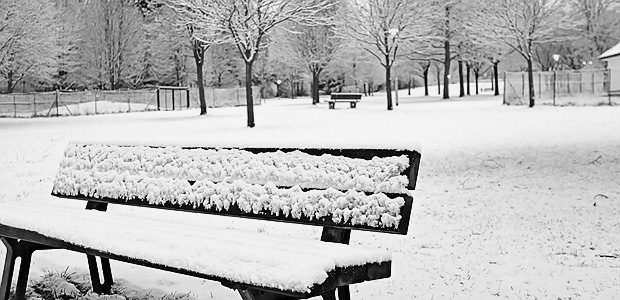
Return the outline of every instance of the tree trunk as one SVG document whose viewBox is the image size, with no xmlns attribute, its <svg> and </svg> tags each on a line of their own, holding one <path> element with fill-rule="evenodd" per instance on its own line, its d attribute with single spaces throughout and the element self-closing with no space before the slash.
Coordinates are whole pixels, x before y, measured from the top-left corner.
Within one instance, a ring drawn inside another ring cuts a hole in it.
<svg viewBox="0 0 620 300">
<path fill-rule="evenodd" d="M 13 93 L 14 89 L 13 78 L 13 73 L 12 71 L 8 73 L 7 80 L 7 93 Z"/>
<path fill-rule="evenodd" d="M 468 63 L 466 63 L 466 88 L 468 97 L 470 94 L 471 96 L 470 89 L 470 77 L 471 65 Z"/>
<path fill-rule="evenodd" d="M 534 107 L 535 103 L 534 79 L 533 76 L 533 63 L 531 58 L 527 58 L 528 70 L 528 78 L 529 98 L 529 107 Z"/>
<path fill-rule="evenodd" d="M 463 97 L 465 96 L 464 81 L 463 64 L 462 60 L 459 60 L 458 62 L 459 76 L 459 97 Z"/>
<path fill-rule="evenodd" d="M 444 82 L 443 97 L 443 99 L 448 99 L 450 98 L 449 91 L 449 80 L 448 76 L 450 73 L 450 66 L 451 62 L 450 53 L 450 42 L 446 40 L 444 43 L 444 74 L 443 78 Z"/>
<path fill-rule="evenodd" d="M 386 74 L 385 81 L 386 90 L 387 98 L 387 110 L 391 110 L 393 109 L 392 102 L 392 98 L 391 91 L 392 93 L 391 84 L 391 68 L 389 67 L 385 67 L 386 71 L 385 76 Z M 385 59 L 389 62 L 389 57 Z"/>
<path fill-rule="evenodd" d="M 475 85 L 476 91 L 476 95 L 478 95 L 479 91 L 479 85 L 478 87 L 479 77 L 479 73 L 478 71 L 474 71 Z"/>
<path fill-rule="evenodd" d="M 412 80 L 411 76 L 409 76 L 408 81 L 407 88 L 408 86 L 408 95 L 411 95 L 411 84 Z"/>
<path fill-rule="evenodd" d="M 198 90 L 199 94 L 200 110 L 200 115 L 207 115 L 207 106 L 205 96 L 204 86 L 203 71 L 204 58 L 205 50 L 202 46 L 200 41 L 194 40 L 192 42 L 192 49 L 196 67 Z"/>
<path fill-rule="evenodd" d="M 436 64 L 437 74 L 437 81 L 438 95 L 442 94 L 441 93 L 441 71 L 438 64 L 437 66 Z"/>
<path fill-rule="evenodd" d="M 312 71 L 312 104 L 314 105 L 320 102 L 319 95 L 319 77 L 322 70 L 318 69 L 316 69 Z"/>
<path fill-rule="evenodd" d="M 252 68 L 253 62 L 246 61 L 246 90 L 247 122 L 247 126 L 251 128 L 255 127 L 254 115 L 253 106 L 252 83 Z"/>
<path fill-rule="evenodd" d="M 423 70 L 424 87 L 425 95 L 426 96 L 430 95 L 429 94 L 428 85 L 428 73 L 430 68 L 430 64 L 429 67 L 425 67 Z"/>
<path fill-rule="evenodd" d="M 113 74 L 111 74 L 109 79 L 110 81 L 110 90 L 115 90 L 115 79 Z"/>
<path fill-rule="evenodd" d="M 498 86 L 499 80 L 498 67 L 499 61 L 495 61 L 497 62 L 493 62 L 494 78 L 495 88 L 494 95 L 497 96 L 499 95 L 499 90 Z"/>
</svg>

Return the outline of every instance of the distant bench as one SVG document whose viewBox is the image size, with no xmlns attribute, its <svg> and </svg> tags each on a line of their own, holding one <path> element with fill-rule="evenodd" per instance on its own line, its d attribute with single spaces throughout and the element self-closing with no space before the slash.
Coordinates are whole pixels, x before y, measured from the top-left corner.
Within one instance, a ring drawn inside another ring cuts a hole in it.
<svg viewBox="0 0 620 300">
<path fill-rule="evenodd" d="M 360 93 L 332 93 L 331 96 L 330 100 L 326 100 L 329 104 L 329 109 L 335 109 L 335 103 L 338 102 L 349 102 L 350 104 L 350 108 L 356 108 L 356 104 L 361 100 L 362 94 Z"/>
<path fill-rule="evenodd" d="M 70 144 L 66 150 L 54 183 L 52 195 L 86 202 L 86 210 L 76 207 L 39 205 L 27 209 L 18 204 L 0 203 L 0 237 L 8 250 L 0 290 L 0 298 L 8 299 L 16 257 L 22 257 L 15 294 L 16 299 L 24 299 L 32 252 L 45 249 L 66 249 L 86 254 L 94 293 L 109 294 L 113 281 L 109 259 L 121 261 L 220 282 L 227 287 L 238 290 L 243 299 L 303 299 L 316 296 L 333 299 L 350 299 L 349 284 L 391 277 L 391 254 L 385 250 L 348 246 L 352 229 L 378 233 L 407 234 L 413 200 L 409 192 L 415 188 L 421 154 L 413 150 L 360 149 L 196 148 Z M 105 213 L 109 204 L 136 206 L 149 208 L 323 226 L 321 240 L 286 237 L 214 226 L 198 226 L 171 212 L 169 220 L 133 214 Z"/>
</svg>

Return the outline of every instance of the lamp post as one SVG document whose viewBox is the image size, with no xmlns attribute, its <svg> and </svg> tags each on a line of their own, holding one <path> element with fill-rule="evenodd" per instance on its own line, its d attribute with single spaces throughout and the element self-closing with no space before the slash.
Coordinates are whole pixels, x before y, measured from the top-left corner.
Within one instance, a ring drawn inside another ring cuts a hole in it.
<svg viewBox="0 0 620 300">
<path fill-rule="evenodd" d="M 282 82 L 281 80 L 278 80 L 276 81 L 277 89 L 276 93 L 279 99 L 280 99 L 280 86 Z"/>
<path fill-rule="evenodd" d="M 560 55 L 558 54 L 553 54 L 552 57 L 554 61 L 553 74 L 553 104 L 555 107 L 556 103 L 556 85 L 557 71 L 556 73 L 557 68 L 557 64 L 560 58 Z"/>
</svg>

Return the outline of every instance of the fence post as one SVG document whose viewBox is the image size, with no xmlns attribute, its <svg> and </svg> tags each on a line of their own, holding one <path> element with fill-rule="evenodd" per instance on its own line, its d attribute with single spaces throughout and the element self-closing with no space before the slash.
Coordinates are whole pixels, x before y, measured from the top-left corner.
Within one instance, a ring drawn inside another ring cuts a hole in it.
<svg viewBox="0 0 620 300">
<path fill-rule="evenodd" d="M 128 108 L 128 112 L 131 112 L 131 96 L 130 98 L 128 94 L 127 96 Z"/>
<path fill-rule="evenodd" d="M 593 71 L 592 73 L 592 92 L 594 95 L 595 91 L 595 75 Z"/>
<path fill-rule="evenodd" d="M 34 109 L 33 113 L 35 113 L 32 115 L 36 117 L 37 113 L 36 108 L 36 93 L 33 93 L 33 111 Z"/>
<path fill-rule="evenodd" d="M 541 99 L 542 97 L 542 73 L 538 73 L 539 81 L 539 90 L 538 94 Z"/>
<path fill-rule="evenodd" d="M 570 96 L 571 91 L 570 93 L 570 73 L 567 73 L 567 92 Z"/>
<path fill-rule="evenodd" d="M 503 104 L 507 104 L 506 99 L 506 92 L 507 74 L 505 70 L 504 72 L 504 76 L 503 81 L 504 85 L 503 90 Z M 498 89 L 498 87 L 494 87 L 497 89 Z"/>
<path fill-rule="evenodd" d="M 172 89 L 171 91 L 172 95 L 172 109 L 174 112 L 175 108 L 175 95 L 174 91 L 176 90 Z"/>
<path fill-rule="evenodd" d="M 521 77 L 522 77 L 522 85 L 521 83 L 522 89 L 522 97 L 525 97 L 525 74 L 523 73 Z"/>
<path fill-rule="evenodd" d="M 58 118 L 59 114 L 59 109 L 58 105 L 59 97 L 59 91 L 60 90 L 56 89 L 55 96 L 55 101 L 56 113 L 57 113 L 56 115 Z"/>
<path fill-rule="evenodd" d="M 158 86 L 156 93 L 157 93 L 156 100 L 157 98 L 157 109 L 159 112 L 160 108 L 160 92 L 159 92 L 160 90 Z"/>
<path fill-rule="evenodd" d="M 14 116 L 15 117 L 17 116 L 17 112 L 16 103 L 15 94 L 13 91 L 13 96 Z"/>
<path fill-rule="evenodd" d="M 189 110 L 190 106 L 190 94 L 189 87 L 186 91 L 186 95 L 187 107 Z"/>
<path fill-rule="evenodd" d="M 94 93 L 94 106 L 95 114 L 99 113 L 97 111 L 97 103 L 99 95 L 98 96 L 98 91 L 95 90 Z"/>
</svg>

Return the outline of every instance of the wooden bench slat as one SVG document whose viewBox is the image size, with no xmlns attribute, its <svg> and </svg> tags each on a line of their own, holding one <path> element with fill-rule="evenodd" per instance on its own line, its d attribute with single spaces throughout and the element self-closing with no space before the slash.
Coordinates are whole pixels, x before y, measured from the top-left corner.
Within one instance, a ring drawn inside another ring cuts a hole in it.
<svg viewBox="0 0 620 300">
<path fill-rule="evenodd" d="M 133 194 L 129 194 L 119 199 L 114 199 L 104 194 L 89 196 L 73 192 L 69 194 L 62 192 L 64 188 L 57 188 L 57 186 L 63 187 L 63 182 L 55 183 L 53 195 L 67 198 L 108 203 L 150 207 L 151 206 L 162 209 L 169 209 L 193 212 L 227 215 L 258 219 L 298 223 L 322 226 L 327 226 L 375 231 L 393 233 L 406 234 L 408 227 L 408 216 L 411 210 L 413 200 L 408 194 L 402 193 L 377 193 L 376 195 L 366 192 L 369 200 L 376 197 L 388 197 L 384 199 L 403 199 L 397 201 L 404 201 L 399 213 L 400 218 L 406 218 L 398 223 L 398 227 L 388 226 L 383 225 L 379 226 L 372 225 L 373 223 L 364 224 L 352 219 L 346 219 L 343 221 L 336 221 L 340 217 L 334 217 L 326 212 L 322 212 L 321 215 L 316 215 L 308 216 L 298 209 L 297 213 L 301 213 L 301 215 L 288 214 L 288 212 L 269 211 L 268 208 L 260 208 L 258 212 L 254 209 L 251 211 L 245 211 L 234 201 L 230 201 L 230 207 L 224 209 L 220 206 L 216 206 L 209 200 L 210 206 L 202 206 L 202 199 L 209 196 L 200 196 L 197 202 L 182 202 L 178 203 L 148 199 Z M 350 159 L 360 159 L 369 163 L 372 157 L 379 157 L 384 158 L 405 156 L 409 157 L 409 164 L 400 174 L 408 179 L 407 188 L 412 190 L 415 186 L 420 157 L 418 153 L 413 151 L 379 150 L 366 151 L 359 149 L 348 149 L 344 150 L 326 149 L 302 149 L 298 151 L 319 158 L 321 162 L 326 157 L 320 156 L 326 154 L 340 157 L 344 156 Z M 90 151 L 94 151 L 92 155 L 105 157 L 112 155 L 109 159 L 116 161 L 113 158 L 121 156 L 127 147 L 95 147 Z M 180 149 L 174 150 L 159 148 L 152 148 L 159 153 L 165 153 L 169 156 L 175 156 L 171 154 L 182 155 L 183 151 L 192 151 L 191 155 L 202 155 L 202 152 L 195 152 L 196 148 Z M 123 190 L 129 188 L 135 189 L 139 185 L 153 184 L 152 181 L 138 182 L 126 182 L 125 179 L 112 185 L 111 189 L 118 185 Z M 62 176 L 71 176 L 80 172 L 85 172 L 86 176 L 92 176 L 89 172 L 94 168 L 89 161 L 82 162 L 86 169 L 76 170 L 68 170 L 63 172 L 71 172 Z M 91 156 L 88 146 L 75 146 L 69 153 L 74 155 Z M 274 152 L 273 149 L 269 150 L 256 148 L 243 148 L 234 150 L 245 150 L 251 153 L 257 154 Z M 189 187 L 195 184 L 193 181 L 185 182 L 185 187 L 179 186 L 177 187 L 195 191 L 200 190 L 203 186 Z M 167 195 L 166 197 L 178 198 L 180 202 L 186 194 L 184 190 L 179 190 L 179 195 Z M 146 155 L 151 148 L 143 146 L 137 155 Z M 96 181 L 105 179 L 97 179 L 97 180 L 87 184 L 96 190 L 101 185 Z M 289 209 L 293 209 L 292 205 L 296 205 L 293 199 L 277 198 L 283 201 L 289 201 Z M 281 153 L 290 153 L 296 149 L 282 149 Z M 130 160 L 117 163 L 121 164 L 134 164 L 131 159 Z M 73 180 L 77 179 L 68 178 L 63 180 L 70 184 Z M 302 197 L 317 197 L 315 193 Z M 183 183 L 179 181 L 175 181 L 176 186 Z M 136 153 L 128 152 L 128 157 Z M 105 165 L 104 169 L 110 168 L 110 165 Z M 103 173 L 99 176 L 110 176 L 107 174 Z M 263 205 L 258 202 L 251 205 Z M 345 196 L 350 194 L 347 192 L 343 191 Z M 62 163 L 67 165 L 71 161 Z M 203 154 L 213 153 L 213 152 L 206 152 Z M 80 151 L 87 151 L 81 154 Z M 102 161 L 99 158 L 95 161 Z M 146 191 L 140 188 L 139 191 Z M 251 202 L 256 200 L 248 199 Z M 124 191 L 121 195 L 126 195 Z M 302 158 L 309 159 L 307 156 Z M 142 165 L 147 162 L 141 162 Z M 151 176 L 160 176 L 156 174 Z M 262 189 L 262 187 L 258 186 L 256 187 Z M 122 173 L 122 169 L 118 173 Z M 164 182 L 168 182 L 168 178 Z M 348 205 L 352 205 L 350 201 Z M 216 151 L 215 154 L 220 153 Z M 307 193 L 300 193 L 300 195 Z"/>
<path fill-rule="evenodd" d="M 390 260 L 367 263 L 363 263 L 368 255 L 383 257 L 389 253 L 382 250 L 360 248 L 342 244 L 326 243 L 319 241 L 252 233 L 228 229 L 211 229 L 206 231 L 191 224 L 172 222 L 177 228 L 157 228 L 158 220 L 91 211 L 70 210 L 59 215 L 48 209 L 38 212 L 34 209 L 29 209 L 31 215 L 40 217 L 32 220 L 19 220 L 6 215 L 28 209 L 15 208 L 9 205 L 0 204 L 0 221 L 0 236 L 10 237 L 50 246 L 147 266 L 202 278 L 224 282 L 234 282 L 264 290 L 276 290 L 281 293 L 290 293 L 289 288 L 280 289 L 281 282 L 274 286 L 245 281 L 241 278 L 230 278 L 207 271 L 199 271 L 215 262 L 213 266 L 217 266 L 219 259 L 211 255 L 202 257 L 224 245 L 239 246 L 219 254 L 225 257 L 231 257 L 231 262 L 238 261 L 233 258 L 239 255 L 239 260 L 246 260 L 253 264 L 261 259 L 266 260 L 264 269 L 250 272 L 268 272 L 267 265 L 274 263 L 281 265 L 282 270 L 297 270 L 301 278 L 322 271 L 321 265 L 333 259 L 338 264 L 338 260 L 349 265 L 336 266 L 324 272 L 341 273 L 353 272 L 356 276 L 340 278 L 338 282 L 318 282 L 305 291 L 298 290 L 291 294 L 308 296 L 317 295 L 334 287 L 372 279 L 389 277 Z M 161 248 L 156 245 L 169 243 L 176 245 L 175 241 L 184 239 L 192 243 L 189 247 L 182 246 L 167 250 Z M 158 261 L 154 256 L 168 256 L 171 252 L 181 258 L 179 262 L 172 262 L 170 258 Z M 145 240 L 155 236 L 160 242 L 154 241 L 153 247 L 143 247 L 142 243 L 151 243 Z M 353 262 L 347 254 L 359 255 L 359 265 Z M 242 278 L 261 278 L 260 274 L 247 274 Z M 225 263 L 225 269 L 236 268 L 234 263 Z M 290 263 L 295 261 L 310 263 L 297 266 Z M 126 226 L 128 231 L 123 234 L 116 233 Z M 238 275 L 246 270 L 240 270 L 229 273 Z M 112 227 L 101 222 L 103 219 L 108 220 Z M 70 215 L 75 215 L 75 219 L 66 219 Z M 194 251 L 199 244 L 199 249 L 205 249 L 198 252 Z M 138 258 L 130 253 L 139 253 Z M 130 250 L 139 247 L 140 251 Z M 319 252 L 323 257 L 315 256 Z M 318 264 L 310 262 L 316 259 Z"/>
</svg>

